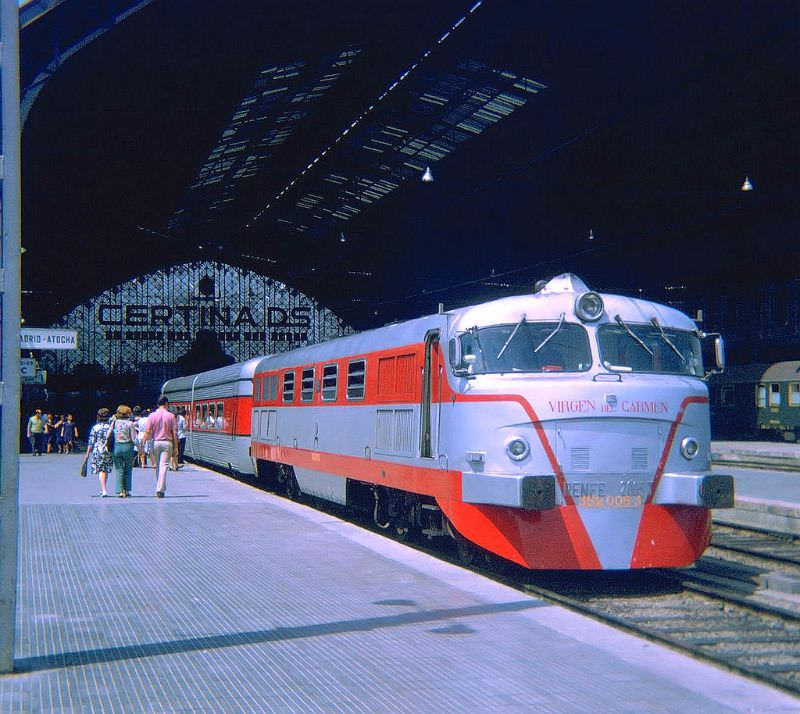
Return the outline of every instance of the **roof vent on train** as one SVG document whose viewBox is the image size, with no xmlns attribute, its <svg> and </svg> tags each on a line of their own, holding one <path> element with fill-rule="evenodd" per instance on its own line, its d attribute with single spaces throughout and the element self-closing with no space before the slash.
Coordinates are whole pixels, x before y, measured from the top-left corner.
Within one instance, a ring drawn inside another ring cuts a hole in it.
<svg viewBox="0 0 800 714">
<path fill-rule="evenodd" d="M 573 274 L 569 273 L 565 273 L 552 278 L 548 281 L 538 281 L 536 284 L 536 292 L 545 294 L 566 293 L 570 292 L 579 294 L 589 292 L 588 286 L 579 278 Z"/>
</svg>

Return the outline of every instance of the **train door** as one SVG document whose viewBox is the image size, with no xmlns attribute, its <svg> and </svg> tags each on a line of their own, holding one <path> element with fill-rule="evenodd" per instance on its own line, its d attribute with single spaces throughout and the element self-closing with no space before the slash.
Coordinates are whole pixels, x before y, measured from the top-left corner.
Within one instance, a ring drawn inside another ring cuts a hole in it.
<svg viewBox="0 0 800 714">
<path fill-rule="evenodd" d="M 235 441 L 236 429 L 237 428 L 239 399 L 235 398 L 227 403 L 227 407 L 224 402 L 218 402 L 217 407 L 217 422 L 218 428 L 229 435 L 231 442 Z"/>
<path fill-rule="evenodd" d="M 438 451 L 439 410 L 440 401 L 438 393 L 441 381 L 439 372 L 440 368 L 439 359 L 439 347 L 440 334 L 439 330 L 430 330 L 425 337 L 420 416 L 420 456 L 424 458 L 436 458 Z"/>
</svg>

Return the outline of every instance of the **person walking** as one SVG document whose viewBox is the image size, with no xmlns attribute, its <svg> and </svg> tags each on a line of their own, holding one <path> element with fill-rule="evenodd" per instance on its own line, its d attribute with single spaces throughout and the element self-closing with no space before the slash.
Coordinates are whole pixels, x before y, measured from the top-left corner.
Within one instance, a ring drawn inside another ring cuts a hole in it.
<svg viewBox="0 0 800 714">
<path fill-rule="evenodd" d="M 150 444 L 144 438 L 147 424 L 148 410 L 144 407 L 140 412 L 137 422 L 137 449 L 140 461 L 141 468 L 147 468 L 147 462 L 150 451 Z"/>
<path fill-rule="evenodd" d="M 117 495 L 121 498 L 125 498 L 131 495 L 134 454 L 134 443 L 136 436 L 136 424 L 132 419 L 132 410 L 128 405 L 120 404 L 117 409 L 112 426 L 114 434 L 114 447 L 112 457 L 116 473 Z"/>
<path fill-rule="evenodd" d="M 34 456 L 42 454 L 42 448 L 46 426 L 46 422 L 42 415 L 41 409 L 36 409 L 33 415 L 29 418 L 27 426 L 27 436 L 31 445 L 31 451 Z"/>
<path fill-rule="evenodd" d="M 187 434 L 186 429 L 185 409 L 179 406 L 175 413 L 176 421 L 176 430 L 178 442 L 178 447 L 177 451 L 173 453 L 171 466 L 172 470 L 178 470 L 184 463 L 184 453 Z"/>
<path fill-rule="evenodd" d="M 50 414 L 46 431 L 47 437 L 47 453 L 60 453 L 60 442 L 59 442 L 61 431 L 63 424 L 63 415 L 59 416 L 55 414 Z"/>
<path fill-rule="evenodd" d="M 98 476 L 101 488 L 101 497 L 105 498 L 107 494 L 106 486 L 108 474 L 113 465 L 112 454 L 108 452 L 106 444 L 112 425 L 109 421 L 109 410 L 105 408 L 100 408 L 97 413 L 97 422 L 91 429 L 87 438 L 87 457 L 91 456 L 91 464 L 92 472 Z"/>
<path fill-rule="evenodd" d="M 62 429 L 63 453 L 70 453 L 75 446 L 75 439 L 79 437 L 78 429 L 72 414 L 68 414 L 66 419 L 63 424 Z"/>
<path fill-rule="evenodd" d="M 168 467 L 171 455 L 178 450 L 177 428 L 175 416 L 168 410 L 169 400 L 165 395 L 161 395 L 158 400 L 158 408 L 148 416 L 144 437 L 145 442 L 151 437 L 153 441 L 152 451 L 157 470 L 156 498 L 163 498 L 165 493 Z"/>
</svg>

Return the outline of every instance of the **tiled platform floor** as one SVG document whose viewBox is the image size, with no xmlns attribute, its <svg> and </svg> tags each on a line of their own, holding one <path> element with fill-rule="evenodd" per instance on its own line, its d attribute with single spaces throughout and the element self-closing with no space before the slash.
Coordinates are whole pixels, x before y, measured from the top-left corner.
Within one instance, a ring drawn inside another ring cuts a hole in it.
<svg viewBox="0 0 800 714">
<path fill-rule="evenodd" d="M 79 456 L 21 457 L 20 555 L 16 673 L 0 677 L 0 712 L 27 712 L 638 712 L 800 711 L 800 701 L 516 592 L 306 507 L 279 499 L 194 466 L 170 475 L 166 499 L 154 499 L 153 471 L 134 470 L 134 499 L 98 498 L 96 482 L 77 476 Z"/>
</svg>

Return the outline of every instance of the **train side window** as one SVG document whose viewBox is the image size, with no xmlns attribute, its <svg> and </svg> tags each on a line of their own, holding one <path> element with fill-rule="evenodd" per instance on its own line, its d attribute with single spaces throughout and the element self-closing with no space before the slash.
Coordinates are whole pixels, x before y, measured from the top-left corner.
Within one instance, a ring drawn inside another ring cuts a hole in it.
<svg viewBox="0 0 800 714">
<path fill-rule="evenodd" d="M 771 407 L 776 406 L 780 406 L 781 402 L 780 385 L 779 383 L 771 383 L 769 393 L 769 404 Z"/>
<path fill-rule="evenodd" d="M 788 399 L 790 407 L 800 407 L 800 383 L 794 382 L 789 384 L 789 395 Z"/>
<path fill-rule="evenodd" d="M 295 378 L 294 371 L 284 372 L 283 379 L 283 384 L 282 401 L 285 403 L 289 403 L 294 400 Z"/>
<path fill-rule="evenodd" d="M 197 427 L 202 426 L 201 408 L 199 404 L 195 406 L 195 413 L 194 426 Z"/>
<path fill-rule="evenodd" d="M 338 370 L 338 364 L 328 364 L 323 367 L 322 386 L 322 401 L 335 401 L 337 392 Z"/>
<path fill-rule="evenodd" d="M 200 426 L 204 429 L 207 425 L 208 409 L 208 404 L 202 404 L 202 409 Z"/>
<path fill-rule="evenodd" d="M 766 408 L 767 404 L 767 389 L 765 384 L 758 384 L 756 391 L 756 404 L 757 408 Z"/>
<path fill-rule="evenodd" d="M 221 402 L 217 403 L 216 416 L 216 428 L 222 429 L 224 425 L 224 403 Z"/>
<path fill-rule="evenodd" d="M 259 403 L 263 398 L 263 393 L 264 379 L 260 378 L 254 380 L 253 385 L 253 399 L 254 403 Z"/>
<path fill-rule="evenodd" d="M 212 429 L 215 427 L 215 412 L 216 410 L 214 402 L 208 405 L 208 409 L 206 425 L 207 428 Z"/>
<path fill-rule="evenodd" d="M 315 369 L 313 368 L 309 368 L 303 369 L 301 375 L 301 402 L 313 402 Z"/>
<path fill-rule="evenodd" d="M 735 385 L 722 385 L 720 392 L 720 404 L 724 407 L 735 407 Z"/>
<path fill-rule="evenodd" d="M 366 359 L 359 359 L 348 362 L 347 389 L 347 400 L 359 400 L 364 399 L 365 391 Z"/>
</svg>

